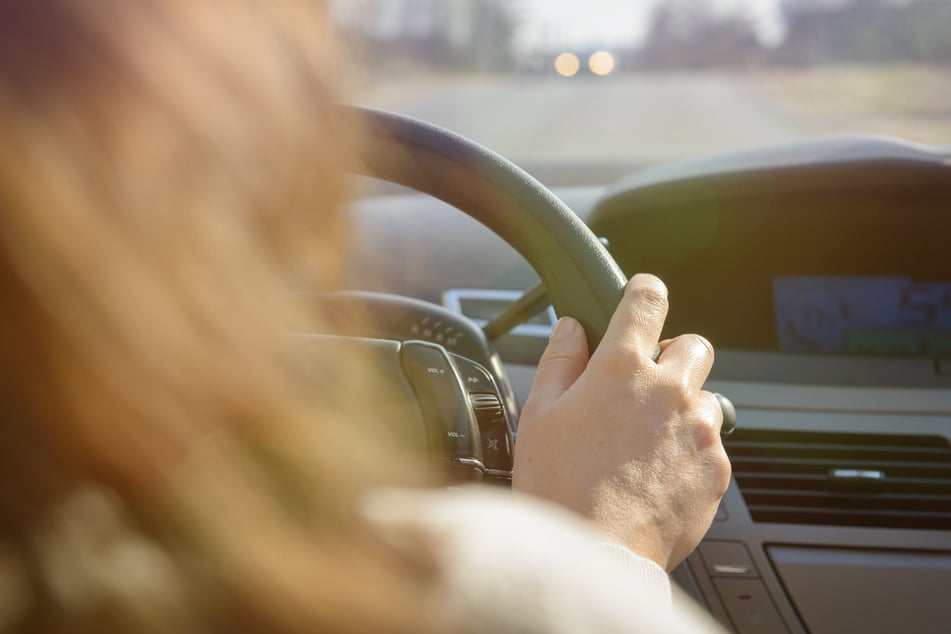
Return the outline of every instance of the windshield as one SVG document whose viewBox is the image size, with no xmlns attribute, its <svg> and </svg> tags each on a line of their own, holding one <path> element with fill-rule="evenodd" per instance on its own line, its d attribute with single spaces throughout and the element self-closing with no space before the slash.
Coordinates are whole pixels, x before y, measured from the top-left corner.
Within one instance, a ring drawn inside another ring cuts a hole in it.
<svg viewBox="0 0 951 634">
<path fill-rule="evenodd" d="M 351 101 L 412 115 L 455 130 L 526 166 L 562 167 L 564 179 L 587 171 L 623 173 L 648 164 L 832 135 L 883 134 L 928 144 L 951 144 L 951 3 L 947 0 L 467 0 L 336 0 L 331 7 L 351 49 Z"/>
</svg>

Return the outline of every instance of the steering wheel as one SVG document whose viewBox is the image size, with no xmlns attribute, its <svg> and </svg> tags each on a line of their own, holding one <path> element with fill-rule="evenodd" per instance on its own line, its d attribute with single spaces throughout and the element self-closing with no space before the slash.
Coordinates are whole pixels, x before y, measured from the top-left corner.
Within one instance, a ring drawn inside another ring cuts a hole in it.
<svg viewBox="0 0 951 634">
<path fill-rule="evenodd" d="M 463 137 L 433 125 L 404 116 L 368 109 L 349 107 L 363 133 L 360 170 L 363 174 L 405 186 L 447 202 L 492 230 L 522 255 L 540 276 L 557 315 L 575 317 L 584 327 L 591 352 L 597 347 L 623 294 L 626 278 L 600 241 L 564 203 L 519 167 L 491 151 Z M 427 342 L 373 342 L 383 356 L 399 355 L 401 369 L 422 409 L 430 453 L 466 476 L 511 478 L 511 421 L 505 421 L 504 396 L 490 373 L 471 360 L 451 353 L 439 345 Z"/>
<path fill-rule="evenodd" d="M 536 180 L 514 164 L 491 151 L 463 137 L 433 125 L 403 116 L 366 109 L 353 109 L 361 115 L 366 137 L 362 157 L 367 174 L 411 188 L 449 203 L 491 229 L 518 251 L 539 274 L 558 316 L 571 316 L 582 324 L 588 338 L 589 350 L 593 351 L 602 337 L 621 297 L 626 280 L 621 270 L 597 238 L 567 206 Z"/>
</svg>

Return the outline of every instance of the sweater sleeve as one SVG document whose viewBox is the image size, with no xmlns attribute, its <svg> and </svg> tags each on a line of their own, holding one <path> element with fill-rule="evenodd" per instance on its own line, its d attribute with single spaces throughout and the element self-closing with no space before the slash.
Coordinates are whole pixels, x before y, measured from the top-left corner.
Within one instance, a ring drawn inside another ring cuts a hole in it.
<svg viewBox="0 0 951 634">
<path fill-rule="evenodd" d="M 630 580 L 632 585 L 649 591 L 650 596 L 645 598 L 669 609 L 672 601 L 670 579 L 666 572 L 656 562 L 638 555 L 626 547 L 616 543 L 600 543 L 600 547 L 609 560 L 613 562 L 624 577 Z"/>
<path fill-rule="evenodd" d="M 433 601 L 467 632 L 516 632 L 560 634 L 641 632 L 698 633 L 721 631 L 709 617 L 690 605 L 683 605 L 660 566 L 619 545 L 583 519 L 563 509 L 528 497 L 478 489 L 454 492 L 382 491 L 368 497 L 363 513 L 395 547 L 410 550 L 425 549 L 424 557 L 437 561 L 440 572 Z"/>
</svg>

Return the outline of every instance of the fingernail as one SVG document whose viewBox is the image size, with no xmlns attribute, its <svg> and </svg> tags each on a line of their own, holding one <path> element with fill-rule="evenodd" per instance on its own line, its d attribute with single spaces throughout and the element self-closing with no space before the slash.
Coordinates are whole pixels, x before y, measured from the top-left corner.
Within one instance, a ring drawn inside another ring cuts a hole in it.
<svg viewBox="0 0 951 634">
<path fill-rule="evenodd" d="M 567 338 L 575 334 L 578 324 L 574 319 L 563 317 L 557 321 L 552 330 L 550 337 L 551 340 L 562 339 Z"/>
</svg>

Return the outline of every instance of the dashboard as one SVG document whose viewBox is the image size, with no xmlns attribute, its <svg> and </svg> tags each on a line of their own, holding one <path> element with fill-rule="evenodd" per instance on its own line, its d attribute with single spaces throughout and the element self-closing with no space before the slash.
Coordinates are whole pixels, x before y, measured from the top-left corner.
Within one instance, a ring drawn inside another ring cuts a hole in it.
<svg viewBox="0 0 951 634">
<path fill-rule="evenodd" d="M 607 244 L 627 275 L 643 270 L 660 275 L 669 286 L 671 311 L 665 335 L 700 331 L 717 346 L 717 360 L 706 389 L 727 394 L 738 408 L 738 431 L 725 442 L 735 476 L 705 541 L 672 576 L 679 584 L 728 628 L 737 632 L 947 632 L 951 624 L 951 419 L 951 151 L 864 137 L 789 146 L 645 170 L 611 185 L 554 190 Z M 350 287 L 413 297 L 464 315 L 482 325 L 539 280 L 536 274 L 507 244 L 477 222 L 439 201 L 402 190 L 375 190 L 354 203 Z M 513 400 L 524 402 L 555 314 L 547 309 L 496 342 L 495 349 L 511 381 Z M 453 334 L 420 319 L 406 321 L 403 338 L 448 343 Z"/>
</svg>

